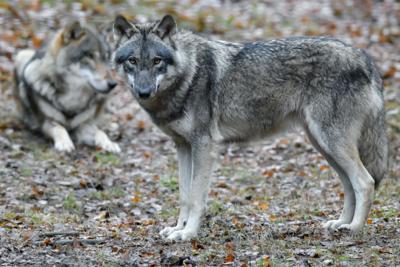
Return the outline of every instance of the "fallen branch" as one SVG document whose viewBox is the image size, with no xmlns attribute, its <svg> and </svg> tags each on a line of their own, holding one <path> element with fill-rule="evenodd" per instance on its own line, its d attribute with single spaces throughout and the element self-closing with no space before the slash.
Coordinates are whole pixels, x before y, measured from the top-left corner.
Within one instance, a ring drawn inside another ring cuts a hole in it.
<svg viewBox="0 0 400 267">
<path fill-rule="evenodd" d="M 105 243 L 106 240 L 104 239 L 75 239 L 69 240 L 71 239 L 65 240 L 67 239 L 62 239 L 60 240 L 52 241 L 47 244 L 46 243 L 44 240 L 40 241 L 35 241 L 34 244 L 37 245 L 43 245 L 41 244 L 50 245 L 72 245 L 77 243 L 83 245 L 93 245 Z"/>
<path fill-rule="evenodd" d="M 80 233 L 75 231 L 73 232 L 51 232 L 41 233 L 37 236 L 42 237 L 47 237 L 64 236 L 79 236 Z"/>
</svg>

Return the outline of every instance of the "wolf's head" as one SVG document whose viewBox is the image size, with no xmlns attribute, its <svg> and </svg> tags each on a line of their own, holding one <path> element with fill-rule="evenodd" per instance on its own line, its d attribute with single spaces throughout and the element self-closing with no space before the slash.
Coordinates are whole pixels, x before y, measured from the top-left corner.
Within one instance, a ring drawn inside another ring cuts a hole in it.
<svg viewBox="0 0 400 267">
<path fill-rule="evenodd" d="M 107 93 L 113 89 L 117 84 L 111 77 L 107 63 L 110 56 L 109 48 L 104 40 L 102 40 L 100 35 L 95 33 L 88 28 L 81 26 L 79 22 L 74 22 L 62 29 L 53 41 L 50 48 L 52 56 L 55 58 L 55 71 L 61 81 L 64 81 L 65 86 L 72 90 L 79 88 L 89 87 L 100 93 Z"/>
<path fill-rule="evenodd" d="M 150 99 L 173 84 L 177 78 L 178 67 L 179 63 L 179 56 L 174 39 L 176 32 L 176 24 L 174 20 L 170 15 L 166 15 L 159 21 L 149 24 L 144 24 L 134 25 L 129 22 L 122 16 L 117 16 L 114 23 L 114 38 L 116 42 L 116 51 L 114 52 L 112 61 L 119 74 L 125 78 L 129 85 L 131 91 L 135 97 L 142 101 Z"/>
</svg>

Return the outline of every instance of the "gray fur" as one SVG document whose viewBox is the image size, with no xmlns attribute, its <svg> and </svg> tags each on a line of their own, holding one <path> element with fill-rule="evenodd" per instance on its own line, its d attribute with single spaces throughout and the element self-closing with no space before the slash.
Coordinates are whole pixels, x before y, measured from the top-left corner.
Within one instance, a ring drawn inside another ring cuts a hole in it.
<svg viewBox="0 0 400 267">
<path fill-rule="evenodd" d="M 83 27 L 76 21 L 60 30 L 46 46 L 37 51 L 25 50 L 18 53 L 16 57 L 15 75 L 16 85 L 15 95 L 20 108 L 22 121 L 31 129 L 43 133 L 54 141 L 56 149 L 69 152 L 75 148 L 68 132 L 76 133 L 78 141 L 92 146 L 96 145 L 113 152 L 119 152 L 119 147 L 101 134 L 99 128 L 94 134 L 93 127 L 89 127 L 92 133 L 90 142 L 82 129 L 89 129 L 85 125 L 94 125 L 101 114 L 103 105 L 106 99 L 106 94 L 116 86 L 116 82 L 111 79 L 107 62 L 110 56 L 107 43 L 97 34 L 87 27 Z"/>
<path fill-rule="evenodd" d="M 160 233 L 172 240 L 182 239 L 186 240 L 196 235 L 199 225 L 199 219 L 204 210 L 214 154 L 215 143 L 246 142 L 264 138 L 297 125 L 303 128 L 316 148 L 323 154 L 338 173 L 345 189 L 345 200 L 344 209 L 339 220 L 329 221 L 324 225 L 329 229 L 349 229 L 356 232 L 361 230 L 367 218 L 374 192 L 374 188 L 384 176 L 387 168 L 387 139 L 385 129 L 382 83 L 376 67 L 369 56 L 360 49 L 354 48 L 336 39 L 324 37 L 297 37 L 254 43 L 233 43 L 208 40 L 186 31 L 177 31 L 168 15 L 160 21 L 144 25 L 133 25 L 119 17 L 116 22 L 116 28 L 121 24 L 125 26 L 124 31 L 115 31 L 118 45 L 113 55 L 113 65 L 127 81 L 130 89 L 142 107 L 148 112 L 155 124 L 171 137 L 177 145 L 180 169 L 181 211 L 177 226 L 167 228 Z M 160 35 L 158 26 L 168 24 L 169 33 Z M 162 59 L 161 67 L 150 65 L 156 56 Z M 146 86 L 148 94 L 140 94 Z M 161 76 L 159 83 L 156 87 L 156 77 Z M 187 160 L 183 155 L 190 155 L 191 160 Z"/>
</svg>

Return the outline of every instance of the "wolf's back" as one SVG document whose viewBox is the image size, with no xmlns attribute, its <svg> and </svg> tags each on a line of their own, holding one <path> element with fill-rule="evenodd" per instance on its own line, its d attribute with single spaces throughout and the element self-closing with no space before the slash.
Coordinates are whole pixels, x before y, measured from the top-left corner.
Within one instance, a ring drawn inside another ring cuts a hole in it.
<svg viewBox="0 0 400 267">
<path fill-rule="evenodd" d="M 33 102 L 32 92 L 28 91 L 31 89 L 24 84 L 23 80 L 25 79 L 24 74 L 24 70 L 26 66 L 32 59 L 35 55 L 36 52 L 32 50 L 27 49 L 21 51 L 16 55 L 15 60 L 15 67 L 14 72 L 15 86 L 14 95 L 21 119 L 31 130 L 39 130 L 40 126 L 40 121 Z"/>
</svg>

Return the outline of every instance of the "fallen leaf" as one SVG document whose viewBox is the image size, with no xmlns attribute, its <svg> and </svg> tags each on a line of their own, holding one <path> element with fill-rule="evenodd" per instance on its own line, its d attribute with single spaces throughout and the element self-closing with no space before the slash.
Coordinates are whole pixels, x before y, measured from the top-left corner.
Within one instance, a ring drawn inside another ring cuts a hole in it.
<svg viewBox="0 0 400 267">
<path fill-rule="evenodd" d="M 143 131 L 145 128 L 145 122 L 143 120 L 139 120 L 137 123 L 137 127 L 139 131 Z"/>
</svg>

